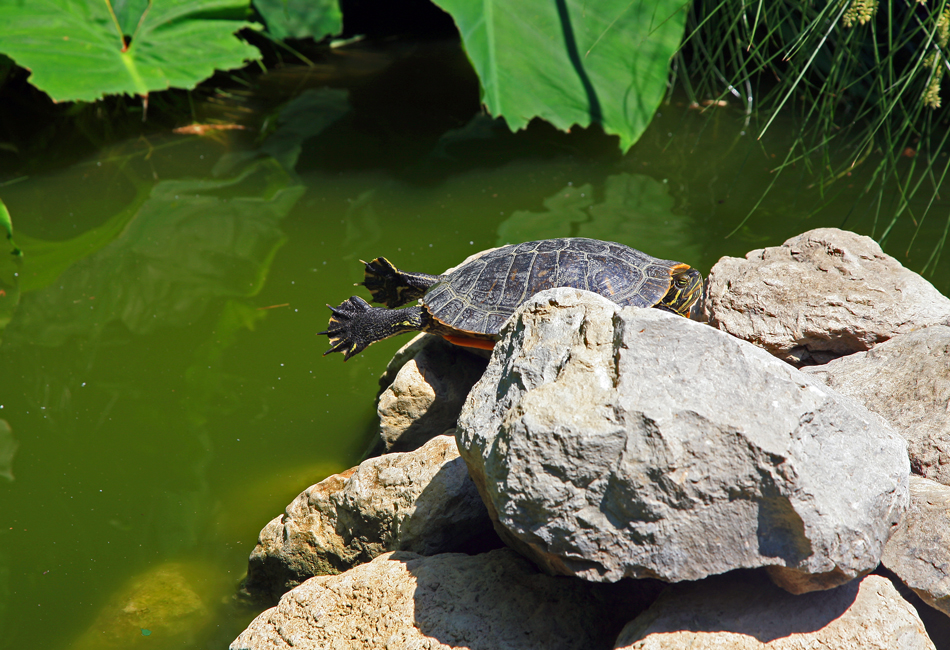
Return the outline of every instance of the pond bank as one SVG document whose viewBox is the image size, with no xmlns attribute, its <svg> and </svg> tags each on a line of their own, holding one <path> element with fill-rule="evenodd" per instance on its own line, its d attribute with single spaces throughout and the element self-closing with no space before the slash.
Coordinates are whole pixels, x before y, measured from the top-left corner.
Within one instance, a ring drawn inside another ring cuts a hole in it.
<svg viewBox="0 0 950 650">
<path fill-rule="evenodd" d="M 461 407 L 454 450 L 440 418 L 416 451 L 385 454 L 309 489 L 263 531 L 244 585 L 248 595 L 267 601 L 284 592 L 278 606 L 261 614 L 230 648 L 273 647 L 471 647 L 516 647 L 530 637 L 532 646 L 670 648 L 742 637 L 741 647 L 818 642 L 834 647 L 892 647 L 913 637 L 916 648 L 934 647 L 948 628 L 948 576 L 938 571 L 925 575 L 905 562 L 926 547 L 931 567 L 948 566 L 947 545 L 925 543 L 947 530 L 918 525 L 923 511 L 947 514 L 950 486 L 921 476 L 938 478 L 950 431 L 935 421 L 947 414 L 948 348 L 932 343 L 933 370 L 908 378 L 931 403 L 891 390 L 905 409 L 852 379 L 851 398 L 833 389 L 835 369 L 861 354 L 879 364 L 876 348 L 931 334 L 942 342 L 950 322 L 950 301 L 883 253 L 871 239 L 822 228 L 738 260 L 724 258 L 710 273 L 704 314 L 715 329 L 655 310 L 622 309 L 593 294 L 561 289 L 535 295 L 508 323 L 485 372 Z M 390 392 L 404 372 L 428 383 L 448 382 L 459 373 L 419 353 L 441 339 L 426 336 L 403 349 L 386 375 Z M 403 410 L 420 419 L 437 401 L 437 391 L 403 391 Z M 931 422 L 930 435 L 907 442 L 909 427 L 887 414 L 904 410 Z M 900 579 L 943 615 L 921 615 L 899 594 Z M 541 609 L 519 586 L 528 582 L 548 596 Z M 742 339 L 770 336 L 772 355 Z M 507 545 L 534 560 L 540 571 L 500 545 L 491 528 Z M 897 584 L 875 574 L 882 560 Z M 800 371 L 794 365 L 841 359 Z M 696 615 L 710 601 L 717 612 Z M 808 594 L 793 602 L 785 593 Z M 464 511 L 468 519 L 445 520 Z"/>
</svg>

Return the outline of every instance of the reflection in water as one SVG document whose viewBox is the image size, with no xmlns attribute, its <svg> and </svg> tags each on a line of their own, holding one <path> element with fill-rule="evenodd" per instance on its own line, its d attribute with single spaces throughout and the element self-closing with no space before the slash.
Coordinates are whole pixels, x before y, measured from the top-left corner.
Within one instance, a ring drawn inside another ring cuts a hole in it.
<svg viewBox="0 0 950 650">
<path fill-rule="evenodd" d="M 14 482 L 13 465 L 14 457 L 19 446 L 19 444 L 13 435 L 12 429 L 6 420 L 0 418 L 0 477 L 10 482 Z"/>
<path fill-rule="evenodd" d="M 546 212 L 517 211 L 499 225 L 496 245 L 559 237 L 584 237 L 616 242 L 640 249 L 649 243 L 650 248 L 644 251 L 659 258 L 683 260 L 694 265 L 701 255 L 700 243 L 695 239 L 693 226 L 690 220 L 672 213 L 674 201 L 669 193 L 667 185 L 642 174 L 624 173 L 607 177 L 601 190 L 589 183 L 576 187 L 569 185 L 543 201 Z M 601 201 L 596 200 L 595 196 L 603 196 Z"/>
<path fill-rule="evenodd" d="M 148 333 L 158 327 L 179 326 L 199 317 L 212 298 L 252 295 L 260 290 L 267 268 L 284 236 L 277 225 L 303 193 L 303 187 L 289 184 L 289 176 L 273 163 L 260 162 L 231 180 L 160 181 L 118 235 L 99 250 L 74 262 L 50 284 L 23 295 L 19 311 L 7 329 L 7 345 L 34 344 L 55 347 L 76 336 L 94 340 L 111 322 L 119 321 L 134 333 Z M 72 246 L 61 246 L 62 255 L 71 255 Z M 26 260 L 32 255 L 28 241 L 24 246 Z M 247 195 L 245 189 L 259 187 L 259 193 Z"/>
</svg>

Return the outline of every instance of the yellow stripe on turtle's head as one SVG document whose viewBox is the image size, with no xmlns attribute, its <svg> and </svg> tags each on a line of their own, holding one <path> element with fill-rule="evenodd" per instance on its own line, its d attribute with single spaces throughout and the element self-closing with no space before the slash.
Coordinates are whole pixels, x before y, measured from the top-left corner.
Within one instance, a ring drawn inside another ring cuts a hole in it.
<svg viewBox="0 0 950 650">
<path fill-rule="evenodd" d="M 669 290 L 659 304 L 664 306 L 685 317 L 689 317 L 690 310 L 702 295 L 703 287 L 703 279 L 700 272 L 685 264 L 679 264 L 671 268 L 671 284 Z"/>
</svg>

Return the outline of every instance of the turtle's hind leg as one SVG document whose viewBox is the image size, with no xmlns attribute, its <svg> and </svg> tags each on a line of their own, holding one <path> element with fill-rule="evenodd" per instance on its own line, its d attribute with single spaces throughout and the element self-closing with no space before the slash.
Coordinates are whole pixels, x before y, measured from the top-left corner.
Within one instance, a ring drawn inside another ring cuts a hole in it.
<svg viewBox="0 0 950 650">
<path fill-rule="evenodd" d="M 422 330 L 424 326 L 423 308 L 417 306 L 404 309 L 394 310 L 373 307 L 360 297 L 354 296 L 335 308 L 328 305 L 332 311 L 327 330 L 317 333 L 329 337 L 331 347 L 325 352 L 324 356 L 332 352 L 343 352 L 345 361 L 364 349 L 370 344 L 405 332 Z"/>
<path fill-rule="evenodd" d="M 366 268 L 363 285 L 371 292 L 373 302 L 381 303 L 390 309 L 400 307 L 420 298 L 432 285 L 441 280 L 441 276 L 406 272 L 398 269 L 385 258 L 380 257 L 368 262 L 363 262 Z"/>
</svg>

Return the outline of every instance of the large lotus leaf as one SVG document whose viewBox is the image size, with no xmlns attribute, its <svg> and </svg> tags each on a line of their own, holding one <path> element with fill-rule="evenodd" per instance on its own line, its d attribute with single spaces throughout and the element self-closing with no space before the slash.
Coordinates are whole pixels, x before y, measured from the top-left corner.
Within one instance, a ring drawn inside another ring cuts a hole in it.
<svg viewBox="0 0 950 650">
<path fill-rule="evenodd" d="M 263 18 L 267 26 L 267 32 L 276 39 L 313 37 L 317 41 L 327 36 L 339 34 L 342 30 L 342 15 L 338 0 L 254 0 L 254 5 Z"/>
<path fill-rule="evenodd" d="M 250 0 L 118 0 L 111 3 L 107 0 L 1 0 L 0 5 L 0 50 L 31 71 L 30 82 L 58 101 L 93 101 L 107 94 L 143 94 L 172 87 L 191 88 L 218 69 L 232 69 L 260 55 L 256 49 L 234 36 L 236 31 L 249 25 L 243 19 L 248 10 Z"/>
<path fill-rule="evenodd" d="M 607 133 L 619 135 L 624 152 L 641 136 L 665 93 L 671 59 L 683 36 L 685 18 L 682 0 L 527 0 L 483 0 L 433 0 L 439 6 L 452 15 L 460 31 L 468 55 L 480 77 L 484 102 L 491 114 L 504 117 L 513 131 L 524 127 L 533 117 L 541 117 L 561 129 L 600 123 Z"/>
</svg>

